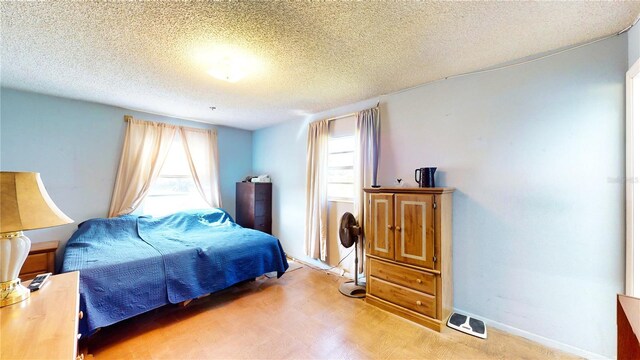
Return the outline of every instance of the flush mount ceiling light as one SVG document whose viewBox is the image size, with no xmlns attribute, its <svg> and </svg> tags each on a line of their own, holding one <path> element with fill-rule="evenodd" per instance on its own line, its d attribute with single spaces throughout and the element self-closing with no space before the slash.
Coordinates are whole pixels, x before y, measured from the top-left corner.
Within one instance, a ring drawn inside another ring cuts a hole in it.
<svg viewBox="0 0 640 360">
<path fill-rule="evenodd" d="M 246 51 L 233 46 L 218 46 L 198 51 L 195 59 L 205 67 L 208 74 L 215 78 L 229 82 L 234 83 L 244 78 L 248 75 L 257 71 L 258 67 L 258 61 Z"/>
<path fill-rule="evenodd" d="M 237 60 L 235 60 L 227 56 L 225 56 L 219 60 L 214 66 L 207 71 L 208 74 L 218 79 L 234 83 L 240 80 L 245 77 L 248 73 L 248 69 L 242 64 Z"/>
</svg>

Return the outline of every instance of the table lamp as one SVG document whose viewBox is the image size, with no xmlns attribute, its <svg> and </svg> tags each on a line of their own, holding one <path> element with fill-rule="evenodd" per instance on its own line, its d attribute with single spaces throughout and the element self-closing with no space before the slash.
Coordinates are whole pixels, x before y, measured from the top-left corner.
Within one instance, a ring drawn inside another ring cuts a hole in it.
<svg viewBox="0 0 640 360">
<path fill-rule="evenodd" d="M 9 172 L 1 171 L 0 176 L 0 308 L 28 299 L 30 295 L 30 291 L 22 285 L 18 276 L 23 264 L 26 259 L 30 249 L 31 243 L 28 237 L 23 234 L 23 230 L 31 230 L 67 224 L 74 222 L 57 208 L 47 193 L 41 180 L 39 173 L 31 172 Z"/>
</svg>

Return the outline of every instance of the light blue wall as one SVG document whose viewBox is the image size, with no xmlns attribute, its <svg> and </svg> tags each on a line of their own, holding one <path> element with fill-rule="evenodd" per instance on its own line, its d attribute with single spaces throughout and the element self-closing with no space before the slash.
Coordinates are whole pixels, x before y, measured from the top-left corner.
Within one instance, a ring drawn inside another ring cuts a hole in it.
<svg viewBox="0 0 640 360">
<path fill-rule="evenodd" d="M 252 140 L 253 132 L 235 128 L 221 126 L 217 126 L 220 168 L 220 183 L 223 205 L 222 207 L 228 211 L 235 219 L 235 186 L 236 182 L 241 181 L 247 176 L 252 174 Z"/>
<path fill-rule="evenodd" d="M 628 67 L 631 67 L 640 57 L 640 25 L 636 23 L 628 32 Z"/>
<path fill-rule="evenodd" d="M 259 174 L 270 174 L 273 183 L 272 206 L 272 232 L 280 239 L 286 254 L 298 258 L 304 258 L 304 244 L 303 240 L 306 196 L 306 152 L 307 134 L 306 121 L 290 121 L 257 131 L 253 135 L 253 170 Z"/>
<path fill-rule="evenodd" d="M 111 106 L 32 93 L 5 88 L 0 88 L 0 169 L 6 171 L 33 171 L 40 172 L 47 191 L 61 210 L 75 220 L 75 224 L 28 232 L 28 236 L 34 241 L 59 240 L 63 242 L 58 255 L 62 253 L 64 245 L 79 223 L 90 218 L 103 217 L 107 215 L 123 142 L 125 127 L 123 117 L 126 113 L 140 119 L 201 128 L 214 128 L 210 125 L 133 111 Z M 216 126 L 218 131 L 221 187 L 223 207 L 233 215 L 235 214 L 235 183 L 251 173 L 252 165 L 252 132 L 221 126 Z"/>
<path fill-rule="evenodd" d="M 616 354 L 615 295 L 623 290 L 624 272 L 624 78 L 627 67 L 627 36 L 623 35 L 520 66 L 442 81 L 381 98 L 382 136 L 380 183 L 391 186 L 398 177 L 412 184 L 414 168 L 437 165 L 437 185 L 457 187 L 454 200 L 454 302 L 457 309 L 491 320 L 491 324 L 547 344 L 586 355 L 594 353 L 612 357 Z M 254 170 L 273 174 L 276 190 L 274 209 L 274 230 L 287 252 L 297 257 L 303 257 L 305 185 L 306 121 L 301 119 L 254 132 Z"/>
</svg>

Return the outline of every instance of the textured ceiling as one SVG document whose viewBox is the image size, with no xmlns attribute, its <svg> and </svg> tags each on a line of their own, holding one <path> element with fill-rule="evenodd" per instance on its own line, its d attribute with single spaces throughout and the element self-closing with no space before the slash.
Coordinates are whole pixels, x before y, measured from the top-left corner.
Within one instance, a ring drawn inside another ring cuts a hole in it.
<svg viewBox="0 0 640 360">
<path fill-rule="evenodd" d="M 248 129 L 254 129 L 359 101 L 449 76 L 489 67 L 494 65 L 611 35 L 630 25 L 640 12 L 640 2 L 278 2 L 13 2 L 1 1 L 1 82 L 3 86 L 114 105 L 126 108 Z M 252 74 L 236 83 L 228 83 L 208 76 L 207 54 L 214 55 L 222 49 L 231 49 L 251 58 L 255 63 Z"/>
</svg>

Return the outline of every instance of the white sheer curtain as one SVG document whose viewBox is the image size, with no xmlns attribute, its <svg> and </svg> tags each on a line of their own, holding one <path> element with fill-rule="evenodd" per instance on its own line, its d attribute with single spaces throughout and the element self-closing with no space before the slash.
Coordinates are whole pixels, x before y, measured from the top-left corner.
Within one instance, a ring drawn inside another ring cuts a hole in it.
<svg viewBox="0 0 640 360">
<path fill-rule="evenodd" d="M 128 118 L 128 121 L 122 153 L 113 192 L 108 216 L 113 217 L 131 213 L 140 205 L 155 180 L 159 174 L 178 127 L 162 123 L 149 122 Z"/>
<path fill-rule="evenodd" d="M 219 182 L 219 171 L 218 150 L 217 131 L 212 129 L 207 130 L 181 127 L 180 132 L 182 142 L 193 178 L 199 193 L 211 207 L 222 207 Z"/>
<path fill-rule="evenodd" d="M 305 242 L 305 251 L 306 255 L 316 259 L 326 260 L 327 256 L 327 212 L 328 210 L 326 185 L 328 153 L 329 120 L 322 120 L 310 124 L 308 131 L 307 154 L 307 178 L 306 201 Z"/>
<path fill-rule="evenodd" d="M 361 226 L 364 226 L 365 206 L 365 200 L 363 188 L 377 185 L 377 177 L 380 142 L 380 126 L 379 107 L 363 110 L 358 113 L 356 124 L 355 140 L 356 142 L 354 171 L 355 169 L 355 187 L 354 208 L 356 219 Z M 363 244 L 359 244 L 359 259 L 363 259 L 364 248 Z M 358 272 L 362 272 L 364 261 L 360 261 Z"/>
</svg>

